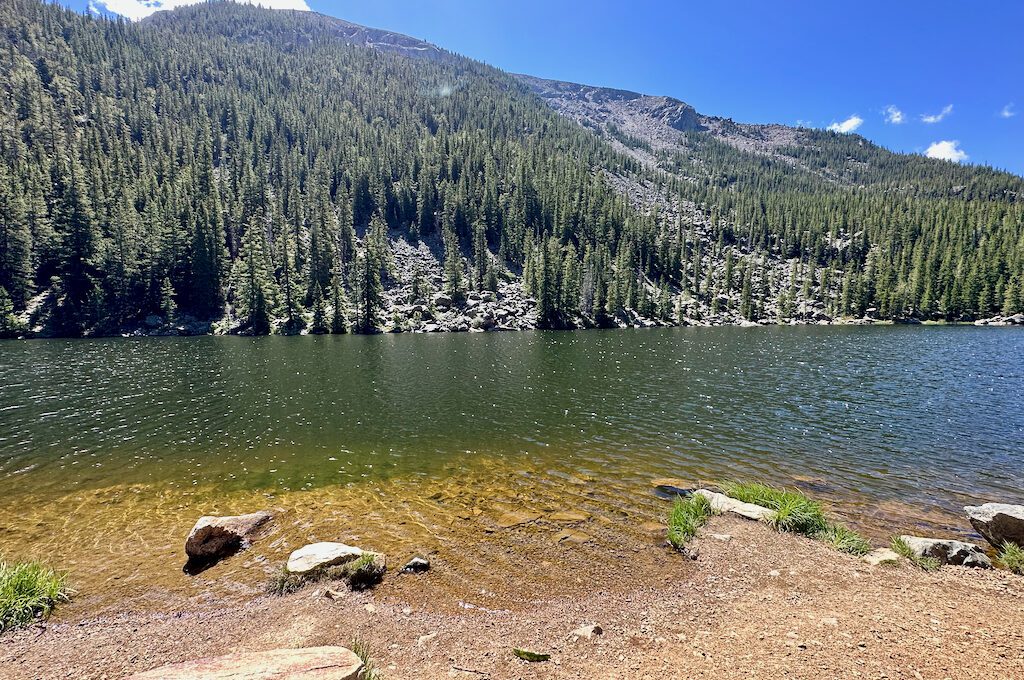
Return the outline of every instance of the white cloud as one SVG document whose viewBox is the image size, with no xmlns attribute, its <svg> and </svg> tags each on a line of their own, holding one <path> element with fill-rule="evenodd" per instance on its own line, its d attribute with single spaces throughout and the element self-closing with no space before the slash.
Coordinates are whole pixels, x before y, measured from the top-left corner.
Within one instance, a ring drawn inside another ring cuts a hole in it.
<svg viewBox="0 0 1024 680">
<path fill-rule="evenodd" d="M 1016 104 L 1013 103 L 1009 103 L 1003 107 L 999 113 L 1000 117 L 1005 118 L 1010 118 L 1016 116 L 1017 112 L 1013 110 Z"/>
<path fill-rule="evenodd" d="M 886 122 L 892 124 L 901 124 L 905 122 L 905 117 L 903 112 L 894 105 L 888 105 L 883 110 L 884 117 Z"/>
<path fill-rule="evenodd" d="M 921 115 L 921 121 L 929 124 L 938 123 L 952 113 L 954 105 L 950 104 L 945 106 L 940 113 L 930 115 L 926 114 Z"/>
<path fill-rule="evenodd" d="M 958 163 L 969 159 L 968 154 L 959 147 L 959 141 L 955 140 L 946 140 L 932 143 L 925 152 L 925 155 L 930 158 L 946 160 Z"/>
<path fill-rule="evenodd" d="M 814 127 L 813 122 L 808 120 L 798 119 L 797 118 L 796 123 L 797 127 L 805 128 L 809 128 Z"/>
<path fill-rule="evenodd" d="M 863 119 L 855 114 L 842 122 L 830 124 L 827 129 L 831 131 L 842 133 L 849 133 L 858 129 L 863 124 Z"/>
<path fill-rule="evenodd" d="M 162 10 L 169 10 L 188 5 L 198 4 L 206 0 L 90 0 L 89 7 L 94 13 L 102 9 L 125 17 L 135 22 Z M 305 0 L 239 0 L 250 4 L 254 4 L 273 9 L 310 10 Z"/>
</svg>

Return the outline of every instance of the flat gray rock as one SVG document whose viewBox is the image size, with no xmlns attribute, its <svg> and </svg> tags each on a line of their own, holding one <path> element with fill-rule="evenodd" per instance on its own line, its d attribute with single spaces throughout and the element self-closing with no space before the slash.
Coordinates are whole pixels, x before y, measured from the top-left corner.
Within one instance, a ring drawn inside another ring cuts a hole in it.
<svg viewBox="0 0 1024 680">
<path fill-rule="evenodd" d="M 185 551 L 189 558 L 200 560 L 216 560 L 248 547 L 253 533 L 272 518 L 269 512 L 261 511 L 237 516 L 203 516 L 197 521 L 186 540 Z"/>
<path fill-rule="evenodd" d="M 693 493 L 706 497 L 709 501 L 712 509 L 716 513 L 730 512 L 752 520 L 769 522 L 774 514 L 772 510 L 755 504 L 746 503 L 722 494 L 705 489 L 699 489 Z"/>
<path fill-rule="evenodd" d="M 129 680 L 358 680 L 363 667 L 362 661 L 350 650 L 343 647 L 330 646 L 299 649 L 281 649 L 259 652 L 241 653 L 174 664 L 130 676 Z"/>
<path fill-rule="evenodd" d="M 1009 542 L 1024 547 L 1024 505 L 1016 505 L 997 503 L 987 503 L 980 506 L 966 506 L 964 509 L 973 527 L 988 541 L 997 548 L 1002 548 L 1004 543 Z"/>
<path fill-rule="evenodd" d="M 970 543 L 948 539 L 934 539 L 904 535 L 900 537 L 917 556 L 937 559 L 942 564 L 983 568 L 992 568 L 991 561 L 980 546 Z"/>
<path fill-rule="evenodd" d="M 320 542 L 306 545 L 290 554 L 286 567 L 287 571 L 293 574 L 303 575 L 317 570 L 339 565 L 352 561 L 362 556 L 364 551 L 357 547 L 335 542 Z"/>
</svg>

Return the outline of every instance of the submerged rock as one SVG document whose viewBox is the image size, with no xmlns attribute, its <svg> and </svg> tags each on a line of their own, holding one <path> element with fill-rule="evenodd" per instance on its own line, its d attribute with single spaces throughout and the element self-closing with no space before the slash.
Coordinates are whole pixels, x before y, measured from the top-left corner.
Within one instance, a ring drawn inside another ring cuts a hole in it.
<svg viewBox="0 0 1024 680">
<path fill-rule="evenodd" d="M 973 527 L 990 543 L 998 548 L 1002 548 L 1004 543 L 1009 542 L 1024 547 L 1024 505 L 1015 505 L 996 503 L 987 503 L 980 506 L 966 506 L 964 509 Z"/>
<path fill-rule="evenodd" d="M 306 545 L 292 552 L 287 562 L 286 569 L 290 574 L 304 575 L 318 570 L 340 565 L 356 560 L 364 554 L 363 550 L 357 547 L 335 542 L 319 542 Z"/>
<path fill-rule="evenodd" d="M 991 561 L 980 546 L 970 543 L 949 539 L 935 539 L 905 535 L 900 537 L 913 552 L 919 557 L 927 557 L 936 559 L 942 564 L 983 568 L 991 568 Z"/>
<path fill-rule="evenodd" d="M 770 521 L 774 513 L 770 509 L 751 503 L 746 503 L 722 494 L 705 489 L 698 489 L 695 493 L 709 499 L 712 510 L 717 513 L 730 512 L 752 520 L 761 521 Z"/>
<path fill-rule="evenodd" d="M 220 559 L 248 547 L 253 534 L 273 516 L 267 512 L 261 511 L 237 516 L 203 516 L 196 523 L 185 542 L 185 552 L 191 560 L 202 560 L 211 561 Z"/>
<path fill-rule="evenodd" d="M 173 664 L 130 676 L 129 680 L 224 680 L 254 680 L 268 678 L 287 678 L 291 680 L 320 680 L 328 678 L 332 680 L 358 680 L 363 669 L 363 664 L 357 655 L 346 647 L 326 646 L 300 649 L 278 649 L 259 652 L 239 653 Z"/>
</svg>

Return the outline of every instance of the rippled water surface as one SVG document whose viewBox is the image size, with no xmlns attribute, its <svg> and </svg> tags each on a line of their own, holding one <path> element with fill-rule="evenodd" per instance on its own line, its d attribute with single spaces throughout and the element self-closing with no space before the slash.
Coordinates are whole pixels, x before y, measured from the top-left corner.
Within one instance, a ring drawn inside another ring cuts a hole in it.
<svg viewBox="0 0 1024 680">
<path fill-rule="evenodd" d="M 327 491 L 400 481 L 404 488 L 455 483 L 470 470 L 491 480 L 516 470 L 517 503 L 540 493 L 572 499 L 580 479 L 624 509 L 651 492 L 651 479 L 668 476 L 687 481 L 750 478 L 801 485 L 833 504 L 847 520 L 880 531 L 891 516 L 918 516 L 922 522 L 958 526 L 959 505 L 990 499 L 1024 502 L 1024 331 L 1010 328 L 938 327 L 791 327 L 352 337 L 130 339 L 0 342 L 0 532 L 23 551 L 42 541 L 41 533 L 14 528 L 21 524 L 44 526 L 53 541 L 56 508 L 80 508 L 91 497 L 95 514 L 56 530 L 86 535 L 108 508 L 124 505 L 100 495 L 135 487 L 162 499 L 186 526 L 222 496 Z"/>
<path fill-rule="evenodd" d="M 116 483 L 157 482 L 173 487 L 211 484 L 225 489 L 310 487 L 401 473 L 440 474 L 439 466 L 478 454 L 527 457 L 555 466 L 638 476 L 816 478 L 851 491 L 939 503 L 944 495 L 1018 495 L 1024 476 L 1024 333 L 1013 328 L 836 328 L 688 329 L 564 333 L 243 339 L 219 338 L 10 342 L 0 344 L 0 488 L 8 498 L 22 488 L 54 491 Z"/>
</svg>

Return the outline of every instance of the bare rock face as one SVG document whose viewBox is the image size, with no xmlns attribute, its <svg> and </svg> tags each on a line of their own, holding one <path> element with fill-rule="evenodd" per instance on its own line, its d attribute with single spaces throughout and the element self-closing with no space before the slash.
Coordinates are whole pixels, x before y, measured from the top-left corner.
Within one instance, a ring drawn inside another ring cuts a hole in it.
<svg viewBox="0 0 1024 680">
<path fill-rule="evenodd" d="M 292 552 L 287 562 L 286 568 L 288 572 L 298 575 L 304 575 L 318 570 L 340 565 L 353 561 L 361 557 L 365 553 L 362 549 L 341 543 L 331 542 L 319 542 L 304 546 Z"/>
<path fill-rule="evenodd" d="M 693 493 L 706 497 L 709 501 L 712 510 L 717 513 L 730 512 L 752 520 L 770 522 L 774 513 L 770 509 L 754 504 L 746 503 L 722 494 L 705 489 L 699 489 Z"/>
<path fill-rule="evenodd" d="M 987 503 L 980 506 L 966 506 L 964 509 L 973 527 L 988 541 L 999 549 L 1007 542 L 1014 543 L 1020 546 L 1024 546 L 1024 505 L 1015 505 L 996 503 Z"/>
<path fill-rule="evenodd" d="M 359 678 L 364 665 L 350 649 L 335 646 L 298 649 L 283 649 L 227 655 L 174 664 L 130 676 L 129 680 L 354 680 Z"/>
<path fill-rule="evenodd" d="M 238 516 L 203 516 L 196 523 L 186 540 L 185 551 L 191 560 L 216 560 L 230 555 L 249 546 L 252 535 L 262 526 L 271 519 L 270 513 L 262 511 Z"/>
<path fill-rule="evenodd" d="M 937 559 L 942 564 L 983 568 L 991 568 L 991 561 L 980 546 L 970 543 L 948 539 L 935 539 L 905 535 L 900 537 L 917 556 Z"/>
</svg>

